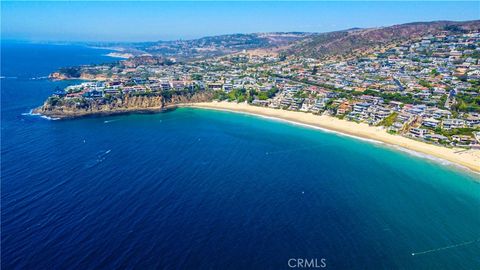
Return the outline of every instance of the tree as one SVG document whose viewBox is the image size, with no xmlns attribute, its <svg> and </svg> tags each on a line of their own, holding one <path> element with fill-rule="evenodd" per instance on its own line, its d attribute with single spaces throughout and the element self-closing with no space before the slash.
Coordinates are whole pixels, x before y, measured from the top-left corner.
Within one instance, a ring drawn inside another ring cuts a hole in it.
<svg viewBox="0 0 480 270">
<path fill-rule="evenodd" d="M 419 79 L 419 84 L 424 87 L 430 88 L 432 87 L 430 83 L 425 80 L 421 79 L 420 81 Z"/>
<path fill-rule="evenodd" d="M 202 80 L 203 78 L 204 77 L 200 74 L 192 74 L 191 76 L 192 80 Z"/>
<path fill-rule="evenodd" d="M 395 121 L 398 115 L 398 113 L 396 112 L 394 112 L 388 116 L 379 123 L 379 126 L 383 126 L 388 127 L 392 125 Z"/>
<path fill-rule="evenodd" d="M 214 92 L 214 94 L 213 98 L 220 101 L 227 99 L 228 96 L 227 95 L 224 91 L 218 90 Z"/>
</svg>

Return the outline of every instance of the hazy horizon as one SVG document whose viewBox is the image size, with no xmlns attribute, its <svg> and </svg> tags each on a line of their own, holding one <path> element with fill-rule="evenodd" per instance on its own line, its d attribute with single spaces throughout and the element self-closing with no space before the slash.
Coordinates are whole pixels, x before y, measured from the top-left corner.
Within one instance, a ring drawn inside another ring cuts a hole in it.
<svg viewBox="0 0 480 270">
<path fill-rule="evenodd" d="M 191 39 L 225 34 L 271 32 L 326 32 L 356 28 L 379 27 L 405 23 L 443 20 L 456 21 L 478 20 L 480 16 L 478 9 L 478 2 L 473 1 L 459 2 L 327 2 L 252 2 L 247 2 L 60 2 L 2 2 L 2 40 L 13 40 L 51 42 L 145 42 L 163 40 Z"/>
</svg>

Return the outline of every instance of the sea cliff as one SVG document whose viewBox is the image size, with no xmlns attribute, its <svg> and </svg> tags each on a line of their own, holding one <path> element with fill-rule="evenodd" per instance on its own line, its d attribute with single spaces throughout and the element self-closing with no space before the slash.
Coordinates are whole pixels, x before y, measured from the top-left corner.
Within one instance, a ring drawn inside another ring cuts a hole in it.
<svg viewBox="0 0 480 270">
<path fill-rule="evenodd" d="M 54 72 L 48 75 L 49 79 L 54 81 L 69 80 L 78 80 L 99 81 L 104 81 L 107 79 L 116 79 L 119 77 L 115 74 L 108 76 L 107 75 L 102 73 L 94 74 L 86 72 L 81 72 L 77 74 L 70 74 L 63 72 Z"/>
<path fill-rule="evenodd" d="M 214 93 L 206 91 L 189 94 L 181 94 L 164 95 L 160 94 L 138 95 L 133 95 L 127 94 L 111 97 L 107 99 L 99 99 L 77 98 L 69 99 L 65 98 L 53 97 L 48 98 L 43 105 L 33 110 L 32 113 L 41 115 L 53 118 L 62 119 L 74 118 L 92 115 L 106 115 L 119 114 L 131 112 L 151 112 L 160 111 L 164 109 L 178 105 L 211 101 Z"/>
</svg>

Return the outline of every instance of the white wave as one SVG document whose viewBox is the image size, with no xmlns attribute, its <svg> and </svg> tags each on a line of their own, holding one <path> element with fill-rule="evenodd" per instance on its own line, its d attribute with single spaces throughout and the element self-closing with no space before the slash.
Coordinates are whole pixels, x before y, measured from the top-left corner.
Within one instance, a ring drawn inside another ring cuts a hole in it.
<svg viewBox="0 0 480 270">
<path fill-rule="evenodd" d="M 41 114 L 35 113 L 33 113 L 33 109 L 32 109 L 27 113 L 23 113 L 20 115 L 27 116 L 38 116 Z"/>
<path fill-rule="evenodd" d="M 258 114 L 247 112 L 241 112 L 232 110 L 224 109 L 216 109 L 216 108 L 212 110 L 218 110 L 231 112 L 236 113 L 249 115 L 254 116 L 279 122 L 285 122 L 293 125 L 305 127 L 312 129 L 320 130 L 328 133 L 332 133 L 337 135 L 344 136 L 357 139 L 358 140 L 366 141 L 371 143 L 380 144 L 386 144 L 383 142 L 372 139 L 366 138 L 344 133 L 337 131 L 324 128 L 318 126 L 301 123 L 293 121 L 275 117 Z"/>
<path fill-rule="evenodd" d="M 29 79 L 31 80 L 43 80 L 48 79 L 48 76 L 41 76 L 39 77 L 33 77 Z"/>
<path fill-rule="evenodd" d="M 477 172 L 469 168 L 459 164 L 440 158 L 430 155 L 422 153 L 399 146 L 395 145 L 391 145 L 389 144 L 390 147 L 395 148 L 395 150 L 403 152 L 416 157 L 429 160 L 440 164 L 446 166 L 462 169 L 474 174 L 479 175 L 480 175 L 480 172 Z"/>
<path fill-rule="evenodd" d="M 27 113 L 23 113 L 20 115 L 25 116 L 36 116 L 44 119 L 51 120 L 58 120 L 61 118 L 56 118 L 43 115 L 39 113 L 33 113 L 33 110 L 31 110 Z"/>
<path fill-rule="evenodd" d="M 56 120 L 60 120 L 60 118 L 48 117 L 49 116 L 40 115 L 41 118 L 54 121 Z"/>
<path fill-rule="evenodd" d="M 226 111 L 234 113 L 244 114 L 276 121 L 281 122 L 285 122 L 294 125 L 301 126 L 322 131 L 352 138 L 364 141 L 375 144 L 380 145 L 386 146 L 394 149 L 417 157 L 427 159 L 433 161 L 442 165 L 446 165 L 450 167 L 454 167 L 462 169 L 475 174 L 480 174 L 480 172 L 473 171 L 469 168 L 459 164 L 451 162 L 447 160 L 430 155 L 422 153 L 402 147 L 397 145 L 386 143 L 372 139 L 366 138 L 361 137 L 340 132 L 316 126 L 297 122 L 280 118 L 247 112 L 236 111 L 227 109 L 207 108 L 208 109 L 222 111 Z"/>
</svg>

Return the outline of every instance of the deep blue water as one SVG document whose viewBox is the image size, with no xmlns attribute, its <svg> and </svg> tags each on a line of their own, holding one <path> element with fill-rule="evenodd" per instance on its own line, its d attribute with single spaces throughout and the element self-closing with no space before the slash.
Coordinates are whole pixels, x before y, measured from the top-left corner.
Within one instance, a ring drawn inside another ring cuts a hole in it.
<svg viewBox="0 0 480 270">
<path fill-rule="evenodd" d="M 288 269 L 288 258 L 325 258 L 329 269 L 480 269 L 480 212 L 480 185 L 474 174 L 382 146 L 342 136 L 245 115 L 187 108 L 159 114 L 140 114 L 61 121 L 52 121 L 22 114 L 39 105 L 54 89 L 75 82 L 53 82 L 43 79 L 32 79 L 47 75 L 58 67 L 110 61 L 104 51 L 75 46 L 3 43 L 2 47 L 1 114 L 1 183 L 1 269 L 88 269 L 92 268 L 269 269 Z"/>
</svg>

